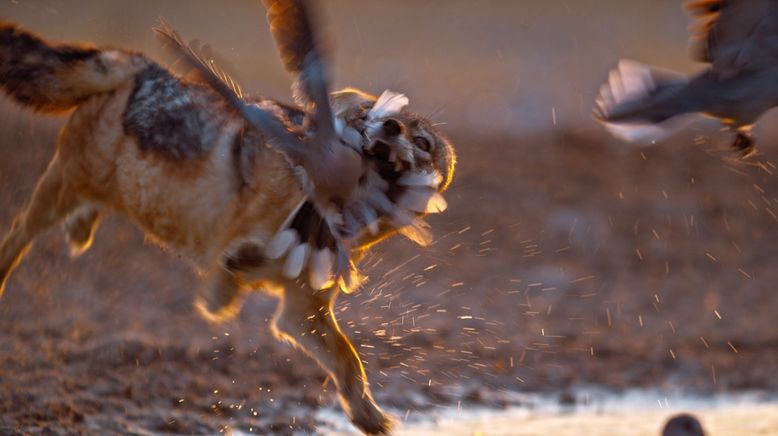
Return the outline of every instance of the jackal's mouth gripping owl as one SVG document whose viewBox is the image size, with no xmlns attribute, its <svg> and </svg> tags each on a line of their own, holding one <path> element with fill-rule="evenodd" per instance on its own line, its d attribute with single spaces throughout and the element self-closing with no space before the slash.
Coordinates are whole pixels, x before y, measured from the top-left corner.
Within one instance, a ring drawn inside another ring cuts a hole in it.
<svg viewBox="0 0 778 436">
<path fill-rule="evenodd" d="M 297 76 L 292 88 L 301 113 L 302 125 L 293 126 L 263 105 L 250 103 L 243 99 L 240 89 L 199 47 L 184 43 L 178 34 L 164 24 L 157 31 L 167 45 L 193 71 L 216 91 L 259 131 L 268 138 L 268 143 L 287 157 L 292 165 L 298 168 L 302 186 L 308 196 L 293 211 L 267 246 L 266 255 L 271 259 L 284 259 L 283 275 L 294 279 L 307 271 L 309 285 L 318 290 L 337 282 L 344 291 L 352 289 L 358 276 L 352 257 L 353 250 L 393 231 L 399 231 L 417 243 L 426 244 L 433 239 L 423 218 L 426 214 L 443 212 L 447 206 L 441 194 L 451 180 L 454 158 L 452 146 L 425 118 L 407 111 L 408 99 L 402 94 L 386 91 L 377 98 L 352 88 L 329 94 L 327 71 L 310 19 L 307 2 L 269 2 L 268 19 L 286 68 Z"/>
</svg>

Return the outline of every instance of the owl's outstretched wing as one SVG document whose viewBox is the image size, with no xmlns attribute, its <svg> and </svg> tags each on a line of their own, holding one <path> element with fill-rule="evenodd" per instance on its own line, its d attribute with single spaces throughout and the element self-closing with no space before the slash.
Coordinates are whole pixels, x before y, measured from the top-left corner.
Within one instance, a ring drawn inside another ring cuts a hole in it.
<svg viewBox="0 0 778 436">
<path fill-rule="evenodd" d="M 262 0 L 267 9 L 267 18 L 270 28 L 286 70 L 297 76 L 292 89 L 298 104 L 312 111 L 317 130 L 317 134 L 324 138 L 334 137 L 334 121 L 329 99 L 329 80 L 326 62 L 323 56 L 322 39 L 317 33 L 314 21 L 315 15 L 309 0 Z"/>
<path fill-rule="evenodd" d="M 300 142 L 271 112 L 254 104 L 250 104 L 243 100 L 241 88 L 224 69 L 220 67 L 208 53 L 214 53 L 207 44 L 207 53 L 203 51 L 202 47 L 196 40 L 188 44 L 164 20 L 160 20 L 160 26 L 152 28 L 167 50 L 193 79 L 208 85 L 219 94 L 247 120 L 255 126 L 264 134 L 268 136 L 272 145 L 284 153 L 297 163 L 307 159 L 308 153 Z"/>
<path fill-rule="evenodd" d="M 244 96 L 238 81 L 233 79 L 234 73 L 227 71 L 232 69 L 228 67 L 229 63 L 214 51 L 209 44 L 201 44 L 199 40 L 193 40 L 188 43 L 184 42 L 179 33 L 170 27 L 164 19 L 160 18 L 158 26 L 153 28 L 155 34 L 162 44 L 163 48 L 173 55 L 176 61 L 173 66 L 173 70 L 180 65 L 184 70 L 185 75 L 191 80 L 206 83 L 215 89 L 223 87 L 227 88 L 220 94 L 233 96 L 242 101 Z M 200 68 L 193 68 L 193 63 L 197 63 Z M 183 59 L 185 56 L 188 60 Z"/>
<path fill-rule="evenodd" d="M 307 272 L 310 286 L 320 290 L 337 282 L 344 291 L 356 286 L 358 274 L 351 260 L 351 241 L 367 233 L 374 235 L 385 229 L 399 230 L 414 241 L 425 245 L 431 238 L 422 215 L 443 211 L 447 205 L 438 192 L 442 178 L 436 171 L 414 169 L 413 158 L 401 157 L 396 148 L 387 143 L 372 144 L 368 151 L 359 144 L 345 144 L 336 134 L 330 105 L 324 64 L 317 48 L 305 0 L 268 0 L 268 15 L 280 50 L 288 68 L 299 75 L 298 79 L 306 96 L 309 110 L 313 110 L 314 133 L 303 138 L 292 135 L 274 115 L 258 106 L 246 103 L 226 78 L 196 49 L 187 44 L 170 28 L 155 29 L 178 56 L 254 126 L 269 137 L 269 142 L 301 167 L 309 182 L 304 187 L 308 195 L 290 215 L 266 248 L 266 255 L 273 259 L 283 259 L 283 274 L 289 278 L 295 278 Z M 378 99 L 369 114 L 377 122 L 400 112 L 408 101 L 403 95 L 386 92 Z"/>
<path fill-rule="evenodd" d="M 339 213 L 308 197 L 294 210 L 268 246 L 266 255 L 274 259 L 284 257 L 283 274 L 289 278 L 297 278 L 309 266 L 312 287 L 319 289 L 333 281 L 340 282 L 344 289 L 352 287 L 357 274 L 349 255 L 349 250 L 341 235 L 335 228 Z M 153 29 L 168 50 L 194 79 L 208 85 L 220 95 L 248 121 L 263 133 L 269 136 L 271 145 L 277 148 L 301 166 L 305 175 L 310 177 L 309 171 L 317 171 L 314 166 L 324 164 L 311 157 L 317 148 L 303 142 L 289 131 L 273 114 L 263 108 L 244 101 L 239 86 L 201 50 L 199 45 L 185 43 L 177 32 L 161 20 L 160 26 Z"/>
</svg>

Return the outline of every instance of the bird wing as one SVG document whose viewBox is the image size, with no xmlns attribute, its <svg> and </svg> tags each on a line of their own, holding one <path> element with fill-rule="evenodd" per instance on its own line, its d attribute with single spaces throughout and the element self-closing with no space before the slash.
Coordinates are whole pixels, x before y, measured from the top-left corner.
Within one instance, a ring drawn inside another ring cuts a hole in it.
<svg viewBox="0 0 778 436">
<path fill-rule="evenodd" d="M 330 284 L 333 279 L 340 279 L 345 289 L 353 286 L 356 271 L 348 255 L 348 250 L 324 212 L 317 208 L 313 200 L 306 197 L 292 212 L 266 248 L 266 255 L 272 259 L 285 257 L 282 272 L 286 277 L 293 278 L 299 277 L 307 265 L 311 271 L 310 276 L 316 280 L 310 285 L 318 290 Z M 287 154 L 304 153 L 304 144 L 287 130 L 270 112 L 256 105 L 249 104 L 243 100 L 240 87 L 201 50 L 199 44 L 185 43 L 178 33 L 162 20 L 154 30 L 167 49 L 177 60 L 188 76 L 211 87 L 253 125 L 272 138 L 271 144 Z"/>
<path fill-rule="evenodd" d="M 720 70 L 757 68 L 775 64 L 778 59 L 778 3 L 774 0 L 691 0 L 685 4 L 685 8 L 694 20 L 691 26 L 692 35 L 690 40 L 693 59 L 713 64 L 714 69 Z"/>
<path fill-rule="evenodd" d="M 302 162 L 308 155 L 304 146 L 295 135 L 290 132 L 270 111 L 255 104 L 249 104 L 244 100 L 241 88 L 231 77 L 214 59 L 214 52 L 208 45 L 202 46 L 195 40 L 187 44 L 176 31 L 169 26 L 164 20 L 160 20 L 160 26 L 152 28 L 163 45 L 185 71 L 187 76 L 208 85 L 219 94 L 248 121 L 269 137 L 269 143 L 287 155 L 290 159 L 296 163 Z M 207 47 L 206 51 L 201 47 Z"/>
<path fill-rule="evenodd" d="M 286 257 L 284 273 L 293 278 L 308 266 L 309 284 L 318 289 L 337 282 L 346 293 L 357 285 L 359 276 L 351 260 L 352 251 L 397 231 L 420 245 L 427 245 L 433 239 L 424 218 L 426 214 L 443 212 L 448 206 L 440 193 L 445 178 L 433 166 L 422 164 L 431 160 L 428 153 L 412 148 L 408 150 L 402 142 L 392 143 L 393 139 L 371 141 L 368 146 L 359 148 L 364 171 L 353 193 L 332 207 L 311 207 L 304 204 L 290 215 L 270 244 L 269 257 L 274 258 Z M 384 120 L 400 113 L 409 102 L 404 95 L 385 91 L 366 115 L 368 122 L 383 125 Z M 324 244 L 330 237 L 311 232 L 312 227 L 333 235 L 334 243 Z M 343 126 L 344 131 L 351 127 Z"/>
<path fill-rule="evenodd" d="M 293 135 L 273 114 L 259 106 L 246 103 L 224 75 L 195 46 L 185 44 L 177 33 L 164 24 L 155 30 L 175 54 L 207 84 L 215 90 L 247 120 L 270 138 L 271 145 L 283 152 L 297 165 L 304 178 L 314 183 L 304 183 L 309 194 L 290 214 L 266 247 L 266 257 L 283 260 L 282 274 L 292 280 L 307 272 L 309 285 L 316 290 L 336 284 L 347 291 L 356 287 L 359 277 L 351 258 L 351 242 L 365 234 L 378 235 L 379 229 L 388 227 L 399 231 L 416 242 L 425 245 L 430 242 L 431 237 L 423 215 L 444 211 L 447 205 L 438 191 L 443 179 L 436 171 L 415 168 L 408 156 L 402 156 L 389 144 L 378 144 L 368 150 L 339 143 L 334 148 L 336 152 L 350 151 L 333 156 L 355 154 L 359 162 L 359 182 L 337 172 L 339 159 L 317 160 L 316 148 L 320 145 L 340 141 L 336 135 L 330 105 L 324 64 L 317 48 L 306 0 L 266 0 L 271 27 L 286 67 L 297 74 L 309 107 L 313 106 L 316 135 L 306 142 Z M 400 111 L 408 102 L 401 94 L 386 93 L 376 102 L 372 116 L 379 118 L 388 117 Z M 342 191 L 340 197 L 327 198 L 319 193 L 328 180 Z"/>
<path fill-rule="evenodd" d="M 164 48 L 175 57 L 176 61 L 173 66 L 174 70 L 178 67 L 184 69 L 184 75 L 191 80 L 209 84 L 213 87 L 223 87 L 227 90 L 220 92 L 234 96 L 241 101 L 244 97 L 241 87 L 233 77 L 232 68 L 228 67 L 229 62 L 215 52 L 209 44 L 202 45 L 198 40 L 193 40 L 188 43 L 184 42 L 179 33 L 170 27 L 164 19 L 160 18 L 159 26 L 152 28 L 156 36 L 162 43 Z M 198 64 L 198 68 L 193 68 L 193 63 Z M 202 74 L 206 69 L 209 74 Z M 209 83 L 215 79 L 216 83 Z"/>
<path fill-rule="evenodd" d="M 337 283 L 343 291 L 350 292 L 359 282 L 359 276 L 351 258 L 352 249 L 359 249 L 354 243 L 380 239 L 382 234 L 399 232 L 420 245 L 428 245 L 433 239 L 424 218 L 426 214 L 443 212 L 448 206 L 439 191 L 443 178 L 436 170 L 412 168 L 389 158 L 390 150 L 378 144 L 370 153 L 364 155 L 367 171 L 356 195 L 336 209 L 322 210 L 310 199 L 306 199 L 292 212 L 267 246 L 266 255 L 272 259 L 285 258 L 282 273 L 289 278 L 295 278 L 307 271 L 309 284 L 315 289 L 322 289 Z"/>
<path fill-rule="evenodd" d="M 313 111 L 313 118 L 316 123 L 317 135 L 326 138 L 334 138 L 334 126 L 333 113 L 330 104 L 327 66 L 322 55 L 322 38 L 317 34 L 313 21 L 314 15 L 308 0 L 262 0 L 267 9 L 267 19 L 273 36 L 286 69 L 297 76 L 293 90 L 298 104 Z"/>
</svg>

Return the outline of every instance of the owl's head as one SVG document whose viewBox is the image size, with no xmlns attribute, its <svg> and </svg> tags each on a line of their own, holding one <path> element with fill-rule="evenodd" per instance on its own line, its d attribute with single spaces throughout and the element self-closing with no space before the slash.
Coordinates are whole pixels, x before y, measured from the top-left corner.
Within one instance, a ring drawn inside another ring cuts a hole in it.
<svg viewBox="0 0 778 436">
<path fill-rule="evenodd" d="M 385 91 L 379 98 L 352 88 L 348 88 L 331 94 L 331 102 L 336 120 L 337 129 L 344 140 L 355 147 L 360 147 L 380 160 L 399 168 L 404 166 L 436 173 L 440 175 L 439 192 L 445 190 L 452 180 L 456 158 L 452 143 L 437 129 L 429 119 L 407 110 L 408 99 L 404 95 Z"/>
</svg>

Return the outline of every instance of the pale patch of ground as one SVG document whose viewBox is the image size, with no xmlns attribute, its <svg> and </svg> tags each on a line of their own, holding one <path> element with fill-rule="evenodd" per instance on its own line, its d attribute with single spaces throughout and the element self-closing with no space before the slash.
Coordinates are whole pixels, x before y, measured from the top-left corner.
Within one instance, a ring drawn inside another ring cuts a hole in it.
<svg viewBox="0 0 778 436">
<path fill-rule="evenodd" d="M 466 412 L 459 418 L 450 418 L 442 419 L 435 423 L 424 423 L 404 425 L 398 429 L 397 435 L 431 436 L 436 435 L 554 435 L 562 436 L 569 435 L 659 435 L 666 420 L 672 415 L 682 412 L 693 412 L 701 422 L 709 435 L 778 435 L 778 405 L 772 404 L 737 406 L 703 410 L 640 410 L 616 412 L 590 412 L 565 414 L 493 412 L 471 414 Z"/>
<path fill-rule="evenodd" d="M 680 413 L 691 413 L 699 419 L 709 436 L 724 435 L 778 435 L 778 403 L 776 399 L 753 393 L 707 397 L 669 395 L 655 391 L 633 391 L 625 394 L 613 395 L 598 393 L 588 399 L 589 403 L 570 406 L 560 406 L 555 399 L 540 397 L 531 399 L 525 407 L 517 407 L 504 410 L 484 409 L 447 409 L 422 415 L 410 416 L 398 424 L 395 434 L 399 436 L 516 435 L 617 435 L 642 436 L 659 435 L 665 422 L 671 417 Z M 319 417 L 328 424 L 328 428 L 318 428 L 325 434 L 334 436 L 359 434 L 332 412 L 323 412 Z"/>
</svg>

